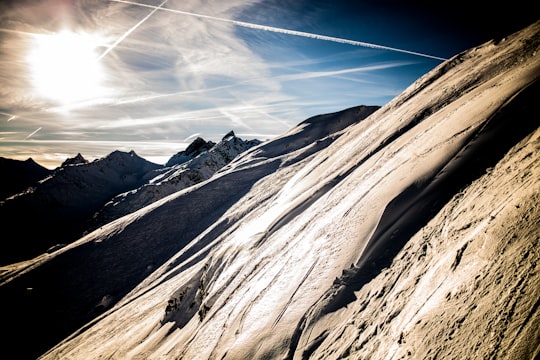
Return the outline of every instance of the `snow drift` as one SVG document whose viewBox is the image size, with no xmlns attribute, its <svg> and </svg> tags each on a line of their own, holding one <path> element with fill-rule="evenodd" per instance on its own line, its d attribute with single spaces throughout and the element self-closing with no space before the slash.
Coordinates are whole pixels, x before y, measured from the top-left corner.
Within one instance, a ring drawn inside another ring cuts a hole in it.
<svg viewBox="0 0 540 360">
<path fill-rule="evenodd" d="M 540 94 L 540 21 L 523 30 L 497 42 L 490 42 L 460 54 L 429 72 L 383 108 L 358 107 L 309 119 L 278 138 L 253 147 L 206 181 L 172 194 L 108 224 L 64 248 L 24 263 L 5 267 L 0 295 L 3 299 L 2 317 L 9 334 L 2 339 L 2 348 L 22 359 L 43 354 L 42 359 L 158 359 L 169 358 L 202 359 L 308 358 L 337 359 L 534 358 L 540 350 L 538 249 L 539 229 L 540 124 L 536 101 Z M 21 348 L 20 339 L 31 339 Z"/>
</svg>

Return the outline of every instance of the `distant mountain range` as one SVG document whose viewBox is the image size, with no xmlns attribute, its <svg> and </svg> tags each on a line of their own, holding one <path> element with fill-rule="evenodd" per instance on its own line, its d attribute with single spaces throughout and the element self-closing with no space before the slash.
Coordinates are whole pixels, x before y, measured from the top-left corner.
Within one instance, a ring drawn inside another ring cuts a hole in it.
<svg viewBox="0 0 540 360">
<path fill-rule="evenodd" d="M 198 139 L 163 166 L 146 161 L 134 153 L 116 152 L 90 163 L 79 156 L 52 172 L 32 178 L 0 204 L 3 233 L 0 274 L 0 317 L 6 331 L 0 339 L 0 347 L 7 358 L 24 359 L 376 359 L 536 359 L 540 354 L 540 119 L 537 102 L 540 97 L 540 21 L 516 33 L 462 52 L 430 71 L 385 106 L 360 106 L 309 118 L 278 137 L 263 142 L 241 140 L 229 132 L 217 145 Z"/>
<path fill-rule="evenodd" d="M 80 154 L 64 161 L 60 167 L 54 170 L 48 170 L 30 159 L 23 161 L 1 158 L 0 165 L 4 181 L 3 190 L 6 195 L 0 203 L 0 216 L 5 222 L 4 229 L 9 234 L 17 234 L 17 241 L 6 241 L 0 257 L 0 265 L 27 260 L 47 251 L 57 249 L 77 239 L 85 233 L 164 197 L 209 178 L 240 153 L 260 143 L 259 139 L 243 141 L 230 131 L 217 144 L 198 137 L 185 150 L 173 155 L 166 165 L 154 164 L 140 157 L 134 152 L 115 151 L 104 158 L 89 162 Z M 21 227 L 21 222 L 31 225 Z"/>
</svg>

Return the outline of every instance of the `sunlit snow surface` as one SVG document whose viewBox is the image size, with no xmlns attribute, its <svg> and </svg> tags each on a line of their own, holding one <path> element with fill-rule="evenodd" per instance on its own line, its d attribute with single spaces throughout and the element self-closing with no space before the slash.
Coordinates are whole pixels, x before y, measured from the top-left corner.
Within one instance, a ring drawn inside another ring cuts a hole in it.
<svg viewBox="0 0 540 360">
<path fill-rule="evenodd" d="M 31 286 L 42 266 L 61 278 L 54 285 L 66 292 L 77 291 L 86 280 L 85 294 L 58 295 L 64 301 L 87 299 L 86 307 L 99 306 L 108 310 L 48 352 L 44 359 L 158 359 L 351 358 L 360 359 L 439 358 L 533 358 L 539 347 L 538 306 L 540 277 L 538 273 L 540 144 L 537 104 L 538 95 L 540 22 L 512 37 L 486 44 L 456 56 L 424 76 L 393 101 L 366 118 L 370 108 L 360 107 L 310 119 L 278 138 L 250 149 L 209 180 L 171 195 L 107 225 L 54 254 L 4 286 Z M 129 281 L 140 278 L 131 292 L 118 300 L 112 291 L 125 290 L 115 283 Z M 73 263 L 71 277 L 59 275 L 62 263 Z M 91 265 L 78 264 L 74 259 L 97 260 Z M 181 249 L 173 256 L 165 257 L 175 246 Z M 32 314 L 48 309 L 38 304 Z"/>
</svg>

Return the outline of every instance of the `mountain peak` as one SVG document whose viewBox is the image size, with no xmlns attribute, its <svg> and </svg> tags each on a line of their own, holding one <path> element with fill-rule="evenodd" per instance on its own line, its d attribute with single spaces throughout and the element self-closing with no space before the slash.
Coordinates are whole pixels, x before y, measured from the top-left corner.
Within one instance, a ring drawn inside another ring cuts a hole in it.
<svg viewBox="0 0 540 360">
<path fill-rule="evenodd" d="M 66 159 L 61 165 L 60 167 L 82 164 L 88 163 L 88 162 L 79 152 L 77 155 L 71 158 Z"/>
<path fill-rule="evenodd" d="M 35 162 L 32 158 L 22 161 L 0 157 L 0 172 L 2 175 L 0 178 L 0 200 L 18 193 L 33 185 L 50 175 L 53 172 Z"/>
<path fill-rule="evenodd" d="M 214 142 L 205 140 L 201 137 L 197 137 L 185 150 L 179 152 L 171 157 L 165 165 L 167 167 L 184 163 L 211 149 L 215 144 Z"/>
<path fill-rule="evenodd" d="M 222 139 L 222 140 L 226 140 L 230 138 L 236 137 L 236 136 L 233 130 L 230 131 L 225 135 L 224 136 Z"/>
<path fill-rule="evenodd" d="M 127 151 L 115 150 L 105 157 L 103 160 L 112 161 L 128 161 L 130 162 L 135 161 L 148 162 L 148 161 L 141 157 L 133 150 Z"/>
<path fill-rule="evenodd" d="M 208 141 L 205 140 L 201 137 L 197 137 L 186 149 L 184 152 L 185 155 L 192 156 L 194 157 L 204 151 L 206 151 L 212 147 L 215 143 Z"/>
</svg>

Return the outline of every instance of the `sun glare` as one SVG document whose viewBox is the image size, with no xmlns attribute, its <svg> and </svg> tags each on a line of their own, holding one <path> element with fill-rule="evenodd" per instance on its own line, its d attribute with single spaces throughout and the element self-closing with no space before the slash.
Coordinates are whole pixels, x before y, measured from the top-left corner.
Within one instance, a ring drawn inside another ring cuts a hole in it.
<svg viewBox="0 0 540 360">
<path fill-rule="evenodd" d="M 30 52 L 28 58 L 34 88 L 40 95 L 59 102 L 64 106 L 74 102 L 86 100 L 102 95 L 103 91 L 102 82 L 104 77 L 104 73 L 96 51 L 100 43 L 98 37 L 85 33 L 76 33 L 68 31 L 64 31 L 51 35 L 41 35 L 36 37 L 34 46 Z"/>
</svg>

